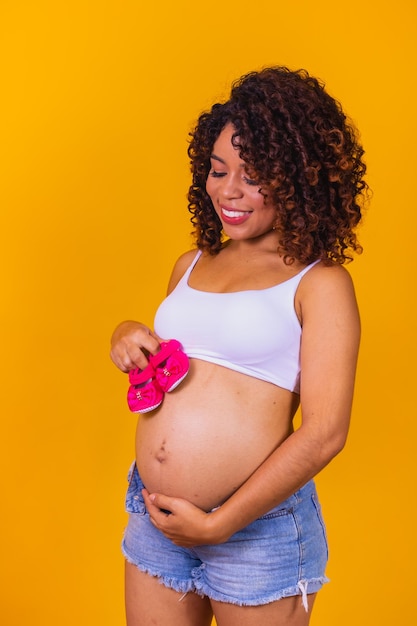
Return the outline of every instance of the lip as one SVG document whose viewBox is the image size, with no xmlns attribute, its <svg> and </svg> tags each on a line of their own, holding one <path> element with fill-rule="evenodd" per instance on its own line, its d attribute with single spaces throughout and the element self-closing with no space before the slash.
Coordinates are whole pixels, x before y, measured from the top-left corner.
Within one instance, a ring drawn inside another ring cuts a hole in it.
<svg viewBox="0 0 417 626">
<path fill-rule="evenodd" d="M 221 213 L 221 220 L 230 225 L 238 225 L 242 224 L 248 220 L 252 212 L 250 211 L 242 211 L 229 207 L 224 206 L 220 205 Z"/>
</svg>

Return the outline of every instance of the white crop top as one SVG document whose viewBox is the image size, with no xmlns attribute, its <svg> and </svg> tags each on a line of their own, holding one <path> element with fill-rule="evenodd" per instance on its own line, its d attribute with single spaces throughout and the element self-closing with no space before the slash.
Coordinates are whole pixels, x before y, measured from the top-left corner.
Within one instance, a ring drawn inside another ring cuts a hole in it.
<svg viewBox="0 0 417 626">
<path fill-rule="evenodd" d="M 155 316 L 155 332 L 163 338 L 174 338 L 181 342 L 188 357 L 204 360 L 264 380 L 291 391 L 299 393 L 301 327 L 294 308 L 294 299 L 299 283 L 306 272 L 319 261 L 316 261 L 288 280 L 266 289 L 224 293 L 205 292 L 189 287 L 188 280 L 191 272 L 201 255 L 199 250 L 193 261 L 175 288 L 160 305 Z"/>
</svg>

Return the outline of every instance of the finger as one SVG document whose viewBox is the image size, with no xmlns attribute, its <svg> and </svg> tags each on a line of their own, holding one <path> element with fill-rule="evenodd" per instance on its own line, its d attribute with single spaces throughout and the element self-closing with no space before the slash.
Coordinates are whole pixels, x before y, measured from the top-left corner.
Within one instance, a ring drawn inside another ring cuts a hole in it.
<svg viewBox="0 0 417 626">
<path fill-rule="evenodd" d="M 110 357 L 112 361 L 122 372 L 127 373 L 136 366 L 134 365 L 129 357 L 124 355 L 122 357 L 117 351 L 113 350 L 110 353 Z"/>
<path fill-rule="evenodd" d="M 161 511 L 165 513 L 167 512 L 172 513 L 174 512 L 176 503 L 176 499 L 171 497 L 166 496 L 162 494 L 158 494 L 152 493 L 154 494 L 149 494 L 149 500 L 154 507 Z"/>
<path fill-rule="evenodd" d="M 159 351 L 160 345 L 162 343 L 164 343 L 170 341 L 167 339 L 165 339 L 161 337 L 156 333 L 152 331 L 151 332 L 151 333 L 154 339 L 155 338 L 158 343 L 159 347 L 158 348 Z"/>
<path fill-rule="evenodd" d="M 158 506 L 154 503 L 146 489 L 143 489 L 142 492 L 144 499 L 146 508 L 151 518 L 156 518 L 161 512 L 161 511 Z"/>
<path fill-rule="evenodd" d="M 142 370 L 146 368 L 148 364 L 148 360 L 143 351 L 137 345 L 133 344 L 128 347 L 126 355 L 123 361 L 123 365 L 128 369 L 125 371 L 129 371 L 132 369 L 138 368 Z"/>
<path fill-rule="evenodd" d="M 138 367 L 142 370 L 146 365 L 147 362 L 145 358 L 145 365 L 142 365 L 142 367 L 138 366 L 128 355 L 124 354 L 123 356 L 110 356 L 113 362 L 123 373 L 127 373 L 132 370 Z"/>
<path fill-rule="evenodd" d="M 126 346 L 124 345 L 113 350 L 110 355 L 112 360 L 122 371 L 126 373 L 133 369 L 138 368 L 142 370 L 146 368 L 148 364 L 148 360 L 147 357 L 138 345 L 131 343 Z"/>
<path fill-rule="evenodd" d="M 146 348 L 149 353 L 150 354 L 154 355 L 158 353 L 161 347 L 161 343 L 165 340 L 162 339 L 152 331 L 149 331 L 149 339 L 147 342 Z"/>
</svg>

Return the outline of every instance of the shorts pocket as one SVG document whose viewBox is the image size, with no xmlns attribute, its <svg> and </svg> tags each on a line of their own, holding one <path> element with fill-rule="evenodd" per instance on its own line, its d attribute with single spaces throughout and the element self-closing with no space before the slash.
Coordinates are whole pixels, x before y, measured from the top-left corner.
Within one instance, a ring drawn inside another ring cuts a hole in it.
<svg viewBox="0 0 417 626">
<path fill-rule="evenodd" d="M 136 462 L 133 462 L 129 470 L 128 477 L 128 487 L 125 502 L 125 508 L 128 513 L 134 513 L 144 515 L 146 511 L 144 500 L 142 494 L 143 484 L 141 480 L 137 469 Z"/>
<path fill-rule="evenodd" d="M 327 558 L 329 557 L 329 553 L 327 535 L 326 528 L 322 514 L 321 507 L 316 495 L 314 493 L 311 497 L 318 518 L 323 534 L 323 536 L 326 548 Z"/>
<path fill-rule="evenodd" d="M 257 519 L 262 520 L 268 520 L 285 516 L 292 513 L 294 508 L 290 507 L 276 507 L 270 511 L 259 518 Z"/>
<path fill-rule="evenodd" d="M 259 520 L 268 520 L 281 517 L 292 514 L 294 510 L 298 503 L 297 494 L 294 494 L 276 506 L 259 518 Z"/>
</svg>

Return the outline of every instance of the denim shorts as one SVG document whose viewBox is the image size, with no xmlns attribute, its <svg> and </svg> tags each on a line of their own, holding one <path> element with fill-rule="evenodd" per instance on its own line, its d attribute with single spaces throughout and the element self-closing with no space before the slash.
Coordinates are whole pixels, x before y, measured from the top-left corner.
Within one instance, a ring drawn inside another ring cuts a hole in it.
<svg viewBox="0 0 417 626">
<path fill-rule="evenodd" d="M 328 553 L 326 533 L 316 492 L 314 481 L 309 482 L 285 501 L 232 536 L 224 543 L 213 545 L 200 545 L 190 549 L 177 546 L 152 525 L 141 492 L 143 485 L 134 463 L 128 477 L 129 484 L 126 499 L 126 507 L 129 517 L 122 544 L 122 550 L 127 561 L 137 566 L 140 570 L 157 577 L 166 586 L 182 593 L 193 592 L 214 600 L 244 606 L 253 606 L 265 604 L 285 597 L 301 595 L 304 606 L 307 611 L 307 594 L 317 592 L 328 580 L 325 575 Z"/>
</svg>

